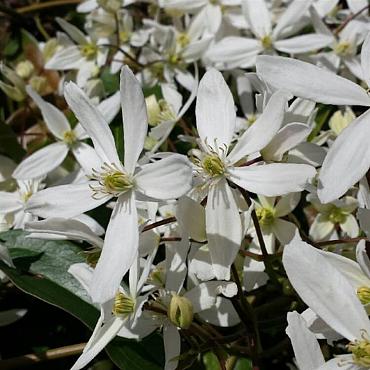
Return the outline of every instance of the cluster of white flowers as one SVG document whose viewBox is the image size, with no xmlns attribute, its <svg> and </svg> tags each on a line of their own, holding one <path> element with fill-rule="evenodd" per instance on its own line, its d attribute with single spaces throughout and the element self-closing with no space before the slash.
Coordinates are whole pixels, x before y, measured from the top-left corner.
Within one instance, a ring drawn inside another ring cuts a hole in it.
<svg viewBox="0 0 370 370">
<path fill-rule="evenodd" d="M 76 9 L 86 17 L 84 31 L 61 18 L 56 18 L 58 33 L 44 44 L 31 39 L 32 56 L 2 63 L 0 88 L 11 99 L 40 118 L 29 127 L 28 135 L 42 131 L 49 138 L 36 147 L 22 137 L 22 144 L 29 154 L 18 164 L 7 153 L 0 157 L 0 230 L 24 229 L 31 238 L 83 241 L 92 248 L 85 263 L 71 265 L 69 270 L 102 313 L 91 337 L 72 370 L 82 369 L 116 336 L 139 340 L 159 329 L 163 334 L 167 370 L 176 369 L 181 359 L 181 337 L 209 336 L 217 349 L 217 335 L 222 338 L 222 328 L 246 326 L 239 336 L 256 339 L 246 346 L 252 361 L 259 356 L 264 343 L 254 313 L 257 292 L 266 289 L 268 295 L 290 297 L 290 310 L 308 308 L 302 313 L 288 312 L 286 334 L 290 337 L 298 369 L 370 369 L 370 251 L 365 247 L 370 233 L 370 195 L 368 175 L 370 164 L 370 96 L 370 26 L 368 0 L 166 0 L 84 0 Z M 98 208 L 112 211 L 106 230 L 87 212 Z M 119 88 L 106 92 L 106 74 L 119 80 Z M 1 258 L 13 264 L 6 250 Z M 10 124 L 18 118 L 10 117 Z"/>
</svg>

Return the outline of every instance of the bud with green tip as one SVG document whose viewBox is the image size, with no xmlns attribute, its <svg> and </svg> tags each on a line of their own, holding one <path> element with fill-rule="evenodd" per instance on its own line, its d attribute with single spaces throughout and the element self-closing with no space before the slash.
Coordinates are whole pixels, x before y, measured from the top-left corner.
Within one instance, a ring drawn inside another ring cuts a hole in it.
<svg viewBox="0 0 370 370">
<path fill-rule="evenodd" d="M 190 300 L 184 296 L 180 296 L 176 294 L 173 294 L 169 307 L 168 312 L 168 316 L 172 323 L 178 327 L 185 329 L 189 328 L 193 320 L 194 313 L 193 312 L 193 306 Z"/>
</svg>

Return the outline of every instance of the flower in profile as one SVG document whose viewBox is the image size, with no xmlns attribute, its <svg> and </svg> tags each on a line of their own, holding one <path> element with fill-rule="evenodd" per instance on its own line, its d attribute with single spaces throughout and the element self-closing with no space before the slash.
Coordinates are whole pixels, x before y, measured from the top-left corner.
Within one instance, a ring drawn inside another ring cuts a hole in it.
<svg viewBox="0 0 370 370">
<path fill-rule="evenodd" d="M 147 199 L 174 199 L 186 193 L 191 187 L 191 166 L 186 157 L 178 154 L 170 155 L 159 161 L 139 166 L 137 162 L 143 148 L 148 126 L 146 108 L 141 86 L 128 67 L 123 67 L 121 74 L 121 98 L 123 110 L 124 145 L 124 164 L 121 163 L 116 150 L 113 136 L 107 123 L 101 113 L 89 100 L 82 90 L 73 83 L 66 84 L 65 97 L 70 107 L 93 142 L 98 160 L 95 164 L 88 181 L 84 183 L 65 185 L 48 188 L 29 200 L 28 211 L 45 218 L 54 217 L 72 217 L 92 209 L 113 198 L 117 198 L 106 233 L 103 251 L 96 267 L 90 288 L 93 301 L 104 302 L 113 297 L 116 293 L 121 280 L 132 264 L 137 252 L 139 235 L 136 202 L 137 194 Z"/>
</svg>

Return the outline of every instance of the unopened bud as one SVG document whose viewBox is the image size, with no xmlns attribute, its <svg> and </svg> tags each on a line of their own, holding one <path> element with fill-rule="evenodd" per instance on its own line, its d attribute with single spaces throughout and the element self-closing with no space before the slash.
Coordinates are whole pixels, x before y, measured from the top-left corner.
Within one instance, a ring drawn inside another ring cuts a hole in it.
<svg viewBox="0 0 370 370">
<path fill-rule="evenodd" d="M 168 312 L 168 316 L 172 323 L 178 327 L 185 329 L 189 328 L 193 320 L 193 307 L 191 302 L 187 297 L 176 295 L 178 294 L 173 294 L 169 307 Z"/>
<path fill-rule="evenodd" d="M 30 61 L 26 60 L 18 63 L 15 69 L 16 72 L 21 78 L 26 79 L 30 78 L 32 74 L 34 71 L 34 66 Z"/>
</svg>

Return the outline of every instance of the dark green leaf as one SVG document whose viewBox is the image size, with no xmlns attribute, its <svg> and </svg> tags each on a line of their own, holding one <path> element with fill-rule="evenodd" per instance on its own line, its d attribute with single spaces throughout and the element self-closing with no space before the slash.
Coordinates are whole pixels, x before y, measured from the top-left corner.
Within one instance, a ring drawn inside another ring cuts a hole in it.
<svg viewBox="0 0 370 370">
<path fill-rule="evenodd" d="M 22 160 L 26 153 L 22 147 L 17 140 L 17 138 L 11 127 L 1 122 L 0 125 L 0 152 L 4 154 L 18 162 Z"/>
</svg>

